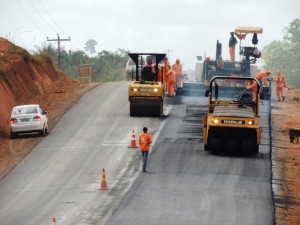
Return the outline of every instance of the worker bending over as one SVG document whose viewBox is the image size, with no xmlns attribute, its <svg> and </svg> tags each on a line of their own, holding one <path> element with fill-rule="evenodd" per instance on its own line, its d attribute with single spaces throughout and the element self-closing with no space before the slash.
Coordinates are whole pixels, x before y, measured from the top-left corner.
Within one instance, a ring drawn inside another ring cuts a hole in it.
<svg viewBox="0 0 300 225">
<path fill-rule="evenodd" d="M 265 70 L 262 71 L 256 75 L 256 79 L 260 82 L 261 85 L 266 85 L 267 79 L 267 75 L 268 77 L 271 73 L 271 71 Z"/>
</svg>

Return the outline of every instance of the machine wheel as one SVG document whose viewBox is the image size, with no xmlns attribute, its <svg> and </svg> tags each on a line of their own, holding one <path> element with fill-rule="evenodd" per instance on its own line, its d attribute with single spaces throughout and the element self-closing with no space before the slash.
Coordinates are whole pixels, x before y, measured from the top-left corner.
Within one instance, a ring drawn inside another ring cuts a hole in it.
<svg viewBox="0 0 300 225">
<path fill-rule="evenodd" d="M 207 151 L 209 150 L 208 145 L 204 144 L 204 150 Z"/>
<path fill-rule="evenodd" d="M 230 152 L 233 152 L 237 150 L 238 148 L 238 139 L 234 136 L 228 136 L 225 140 L 226 142 L 224 147 Z"/>
<path fill-rule="evenodd" d="M 258 146 L 256 138 L 256 132 L 254 131 L 250 131 L 252 132 L 245 132 L 245 134 L 243 138 L 242 139 L 242 148 L 244 152 L 249 154 L 253 153 L 257 153 L 258 151 Z"/>
<path fill-rule="evenodd" d="M 209 146 L 209 150 L 214 153 L 216 153 L 220 152 L 222 148 L 222 144 L 221 133 L 214 129 L 212 129 L 209 131 L 208 138 L 208 143 L 207 145 Z"/>
</svg>

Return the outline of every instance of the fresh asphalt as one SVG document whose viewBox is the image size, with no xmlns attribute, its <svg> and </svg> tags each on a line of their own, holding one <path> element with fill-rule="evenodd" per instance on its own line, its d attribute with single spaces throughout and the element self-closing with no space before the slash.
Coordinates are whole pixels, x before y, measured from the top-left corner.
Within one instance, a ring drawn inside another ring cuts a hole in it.
<svg viewBox="0 0 300 225">
<path fill-rule="evenodd" d="M 55 216 L 57 224 L 72 225 L 98 224 L 105 225 L 125 224 L 138 225 L 145 224 L 150 225 L 169 224 L 202 225 L 232 224 L 263 225 L 274 224 L 271 184 L 269 106 L 266 100 L 260 113 L 263 130 L 263 139 L 259 154 L 251 156 L 235 155 L 215 155 L 203 150 L 201 115 L 206 113 L 208 100 L 204 97 L 184 97 L 166 98 L 164 116 L 158 118 L 130 117 L 127 93 L 128 82 L 104 83 L 83 96 L 77 104 L 65 114 L 57 125 L 10 174 L 0 181 L 0 217 L 1 225 L 29 224 L 34 225 L 50 224 Z M 145 125 L 154 139 L 148 163 L 148 173 L 141 172 L 141 157 L 138 149 L 129 148 L 133 129 L 137 137 Z M 105 168 L 108 190 L 99 190 L 103 168 Z"/>
</svg>

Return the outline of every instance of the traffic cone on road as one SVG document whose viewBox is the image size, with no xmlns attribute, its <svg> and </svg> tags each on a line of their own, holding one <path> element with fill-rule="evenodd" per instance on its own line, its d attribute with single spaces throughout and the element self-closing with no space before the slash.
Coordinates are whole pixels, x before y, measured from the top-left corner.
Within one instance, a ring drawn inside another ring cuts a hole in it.
<svg viewBox="0 0 300 225">
<path fill-rule="evenodd" d="M 102 174 L 101 184 L 99 190 L 107 190 L 107 186 L 106 179 L 105 170 L 103 167 Z"/>
<path fill-rule="evenodd" d="M 56 225 L 56 218 L 54 218 L 56 217 L 52 218 L 52 225 Z"/>
<path fill-rule="evenodd" d="M 136 139 L 135 134 L 133 129 L 132 133 L 131 142 L 130 148 L 137 148 L 136 143 Z"/>
</svg>

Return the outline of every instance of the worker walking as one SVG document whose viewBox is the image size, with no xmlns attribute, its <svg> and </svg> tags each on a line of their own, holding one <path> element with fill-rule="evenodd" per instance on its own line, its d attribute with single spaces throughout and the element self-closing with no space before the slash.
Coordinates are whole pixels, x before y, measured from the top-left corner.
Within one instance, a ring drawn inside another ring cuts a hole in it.
<svg viewBox="0 0 300 225">
<path fill-rule="evenodd" d="M 275 80 L 277 84 L 277 90 L 276 88 L 277 93 L 278 101 L 283 101 L 285 100 L 284 91 L 284 87 L 286 87 L 285 80 L 284 76 L 283 76 L 279 70 L 277 70 L 276 74 L 276 78 Z"/>
<path fill-rule="evenodd" d="M 235 45 L 237 44 L 237 40 L 234 36 L 234 32 L 230 32 L 231 38 L 230 36 L 229 43 L 229 47 L 230 61 L 233 62 L 235 61 Z"/>
<path fill-rule="evenodd" d="M 149 151 L 150 146 L 152 142 L 152 138 L 150 134 L 147 133 L 148 129 L 149 128 L 145 127 L 143 129 L 143 134 L 142 132 L 139 136 L 139 142 L 140 150 L 142 154 L 142 170 L 143 172 L 147 172 L 146 167 L 147 167 L 147 163 Z"/>
</svg>

